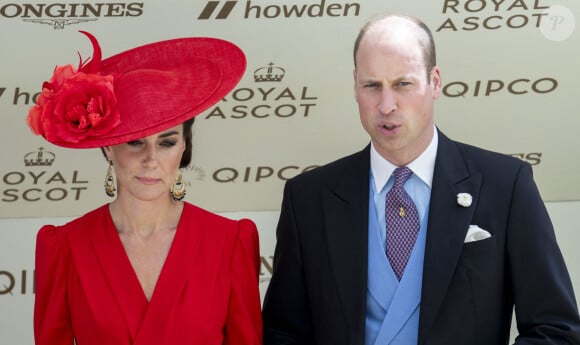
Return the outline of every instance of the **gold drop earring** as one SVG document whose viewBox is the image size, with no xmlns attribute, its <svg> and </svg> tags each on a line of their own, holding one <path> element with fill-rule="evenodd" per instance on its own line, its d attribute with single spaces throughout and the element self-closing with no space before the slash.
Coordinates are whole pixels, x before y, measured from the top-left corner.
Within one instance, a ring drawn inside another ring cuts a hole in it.
<svg viewBox="0 0 580 345">
<path fill-rule="evenodd" d="M 180 172 L 179 170 L 176 178 L 173 184 L 171 185 L 170 190 L 170 196 L 174 201 L 178 201 L 182 200 L 185 196 L 186 192 L 185 187 L 185 183 L 184 183 L 181 171 Z"/>
<path fill-rule="evenodd" d="M 115 185 L 115 181 L 113 176 L 112 161 L 109 161 L 109 165 L 106 174 L 104 184 L 105 193 L 110 197 L 114 197 L 115 195 L 116 190 Z"/>
</svg>

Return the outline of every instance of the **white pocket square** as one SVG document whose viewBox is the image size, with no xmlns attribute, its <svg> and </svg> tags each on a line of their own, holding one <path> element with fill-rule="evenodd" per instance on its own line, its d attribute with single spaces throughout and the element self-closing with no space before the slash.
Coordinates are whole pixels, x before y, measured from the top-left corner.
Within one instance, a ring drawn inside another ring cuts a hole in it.
<svg viewBox="0 0 580 345">
<path fill-rule="evenodd" d="M 464 243 L 466 243 L 483 240 L 488 238 L 492 235 L 487 231 L 483 229 L 476 225 L 470 225 L 468 229 L 467 234 L 465 238 Z"/>
</svg>

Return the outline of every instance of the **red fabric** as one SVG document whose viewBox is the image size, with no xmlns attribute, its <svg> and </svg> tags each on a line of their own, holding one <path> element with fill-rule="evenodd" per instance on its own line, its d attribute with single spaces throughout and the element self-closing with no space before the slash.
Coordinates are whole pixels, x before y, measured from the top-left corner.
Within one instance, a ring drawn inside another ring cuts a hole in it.
<svg viewBox="0 0 580 345">
<path fill-rule="evenodd" d="M 208 37 L 191 37 L 171 39 L 147 44 L 122 52 L 101 61 L 101 48 L 96 38 L 88 32 L 80 31 L 89 38 L 93 46 L 93 58 L 80 66 L 78 71 L 72 71 L 69 66 L 57 67 L 50 81 L 44 83 L 37 104 L 31 107 L 27 121 L 34 133 L 42 135 L 52 144 L 72 148 L 94 148 L 124 143 L 158 133 L 182 123 L 201 113 L 224 98 L 239 82 L 246 70 L 246 58 L 244 52 L 235 44 L 221 39 Z"/>
<path fill-rule="evenodd" d="M 258 283 L 259 263 L 258 235 L 255 224 L 248 220 L 233 221 L 203 210 L 186 202 L 182 216 L 172 245 L 150 302 L 146 298 L 113 224 L 107 206 L 103 206 L 63 226 L 46 225 L 38 232 L 36 252 L 36 294 L 34 324 L 36 345 L 70 345 L 75 340 L 77 345 L 127 344 L 142 345 L 187 344 L 215 344 L 258 345 L 262 343 L 262 326 Z"/>
</svg>

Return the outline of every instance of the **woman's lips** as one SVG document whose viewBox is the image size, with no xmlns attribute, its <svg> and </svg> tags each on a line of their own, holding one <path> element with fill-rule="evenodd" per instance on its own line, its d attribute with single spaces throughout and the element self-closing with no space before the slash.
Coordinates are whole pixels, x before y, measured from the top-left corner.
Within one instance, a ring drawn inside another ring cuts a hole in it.
<svg viewBox="0 0 580 345">
<path fill-rule="evenodd" d="M 137 181 L 138 179 L 141 183 L 149 185 L 158 183 L 160 180 L 156 178 L 142 177 L 137 177 Z"/>
</svg>

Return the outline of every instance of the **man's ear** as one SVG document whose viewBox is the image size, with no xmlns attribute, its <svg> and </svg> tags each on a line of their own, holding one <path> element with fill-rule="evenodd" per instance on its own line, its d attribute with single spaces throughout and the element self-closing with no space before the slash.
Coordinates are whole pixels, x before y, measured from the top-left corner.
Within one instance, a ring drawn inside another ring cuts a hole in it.
<svg viewBox="0 0 580 345">
<path fill-rule="evenodd" d="M 353 71 L 353 85 L 354 97 L 357 103 L 358 103 L 357 84 L 356 86 L 357 80 L 357 72 L 356 67 Z"/>
<path fill-rule="evenodd" d="M 433 90 L 433 99 L 437 99 L 440 97 L 442 89 L 442 80 L 440 70 L 437 66 L 434 66 L 431 71 L 430 76 L 430 80 Z"/>
</svg>

